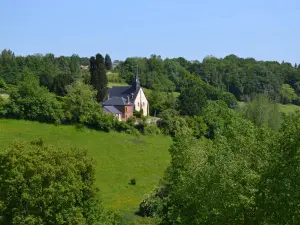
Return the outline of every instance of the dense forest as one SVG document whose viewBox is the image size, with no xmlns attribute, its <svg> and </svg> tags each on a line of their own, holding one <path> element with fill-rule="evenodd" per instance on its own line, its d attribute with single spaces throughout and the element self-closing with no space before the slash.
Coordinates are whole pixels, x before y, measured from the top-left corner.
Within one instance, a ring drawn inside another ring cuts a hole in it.
<svg viewBox="0 0 300 225">
<path fill-rule="evenodd" d="M 127 58 L 120 66 L 120 72 L 121 78 L 128 82 L 132 79 L 132 75 L 136 69 L 136 64 L 138 64 L 140 73 L 141 84 L 149 89 L 171 90 L 181 91 L 185 85 L 182 81 L 190 74 L 200 77 L 202 81 L 220 90 L 227 91 L 233 94 L 240 101 L 250 101 L 256 94 L 267 94 L 278 102 L 300 104 L 299 100 L 300 88 L 300 64 L 299 66 L 284 62 L 280 63 L 272 61 L 257 61 L 252 58 L 240 58 L 234 55 L 230 55 L 220 59 L 211 56 L 204 58 L 202 62 L 198 61 L 189 61 L 183 58 L 167 59 L 163 60 L 160 56 L 153 55 L 149 58 Z"/>
<path fill-rule="evenodd" d="M 153 55 L 149 58 L 131 58 L 113 63 L 109 55 L 97 54 L 88 58 L 82 58 L 77 55 L 56 57 L 52 54 L 41 55 L 17 56 L 10 50 L 2 50 L 0 61 L 0 118 L 23 119 L 56 124 L 72 124 L 79 128 L 85 127 L 106 132 L 114 131 L 125 132 L 135 135 L 167 135 L 173 137 L 173 144 L 169 150 L 171 157 L 171 162 L 157 188 L 145 196 L 140 205 L 138 214 L 144 218 L 138 224 L 299 224 L 300 168 L 300 113 L 285 114 L 278 111 L 278 103 L 300 105 L 300 67 L 289 63 L 265 62 L 249 58 L 245 59 L 232 55 L 223 58 L 207 57 L 201 61 L 189 61 L 183 58 L 166 59 Z M 85 151 L 74 149 L 57 149 L 47 145 L 41 139 L 25 144 L 16 143 L 9 148 L 0 152 L 0 180 L 6 182 L 0 182 L 0 222 L 4 224 L 121 224 L 125 222 L 118 215 L 103 208 L 94 184 L 95 177 L 92 160 Z M 116 121 L 113 116 L 104 113 L 99 104 L 103 99 L 109 82 L 131 83 L 138 67 L 142 87 L 149 91 L 147 97 L 150 103 L 150 114 L 160 117 L 156 124 L 148 124 L 143 116 L 138 112 L 126 122 Z M 238 101 L 247 102 L 243 108 L 239 106 Z"/>
</svg>

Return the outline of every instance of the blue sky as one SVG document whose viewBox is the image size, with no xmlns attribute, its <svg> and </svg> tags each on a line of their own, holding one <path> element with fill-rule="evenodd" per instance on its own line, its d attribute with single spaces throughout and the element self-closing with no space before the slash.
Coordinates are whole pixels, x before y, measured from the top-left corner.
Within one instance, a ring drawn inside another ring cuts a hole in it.
<svg viewBox="0 0 300 225">
<path fill-rule="evenodd" d="M 249 1 L 239 0 L 179 0 L 87 0 L 83 1 L 69 0 L 0 0 L 0 49 L 7 48 L 12 50 L 18 55 L 52 52 L 56 55 L 70 55 L 74 53 L 88 57 L 98 52 L 103 54 L 109 53 L 113 59 L 124 59 L 130 56 L 148 56 L 155 54 L 165 57 L 177 57 L 182 56 L 190 60 L 195 59 L 201 60 L 208 55 L 223 57 L 229 54 L 235 54 L 241 57 L 253 57 L 260 60 L 271 60 L 295 62 L 300 63 L 300 30 L 299 26 L 300 16 L 300 0 L 253 0 Z"/>
</svg>

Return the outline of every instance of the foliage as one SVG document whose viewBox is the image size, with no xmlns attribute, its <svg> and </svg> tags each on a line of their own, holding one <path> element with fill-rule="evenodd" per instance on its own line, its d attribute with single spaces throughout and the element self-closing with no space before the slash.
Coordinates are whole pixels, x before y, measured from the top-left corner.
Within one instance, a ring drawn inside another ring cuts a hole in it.
<svg viewBox="0 0 300 225">
<path fill-rule="evenodd" d="M 121 78 L 120 78 L 118 73 L 107 72 L 107 74 L 108 82 L 115 83 L 122 83 L 122 82 Z M 126 84 L 125 85 L 126 87 Z"/>
<path fill-rule="evenodd" d="M 287 103 L 291 103 L 293 99 L 294 100 L 295 100 L 297 96 L 293 88 L 288 84 L 283 84 L 280 91 L 281 99 L 282 103 L 287 104 Z"/>
<path fill-rule="evenodd" d="M 171 164 L 159 186 L 149 195 L 145 197 L 140 205 L 140 213 L 145 216 L 157 216 L 162 219 L 161 224 L 296 224 L 299 220 L 299 206 L 298 199 L 300 195 L 299 190 L 299 160 L 300 112 L 284 117 L 283 123 L 279 131 L 272 131 L 266 127 L 258 127 L 242 117 L 239 113 L 227 108 L 226 104 L 221 102 L 209 101 L 204 116 L 208 125 L 214 127 L 214 135 L 212 140 L 194 138 L 191 131 L 185 129 L 175 134 L 174 143 L 170 149 L 172 159 Z M 267 100 L 265 97 L 260 97 L 255 101 L 261 101 L 260 104 Z"/>
<path fill-rule="evenodd" d="M 136 179 L 135 178 L 131 178 L 130 181 L 131 186 L 132 185 L 136 185 Z"/>
<path fill-rule="evenodd" d="M 159 115 L 160 117 L 160 118 L 157 122 L 157 126 L 161 129 L 163 134 L 168 135 L 174 136 L 176 133 L 185 127 L 187 127 L 187 125 L 186 120 L 182 117 L 179 116 L 177 111 L 169 109 L 164 111 Z"/>
<path fill-rule="evenodd" d="M 95 176 L 95 172 L 92 159 L 87 156 L 87 152 L 77 149 L 63 150 L 45 145 L 40 141 L 32 144 L 20 143 L 16 143 L 6 150 L 0 152 L 0 160 L 1 164 L 0 171 L 0 189 L 2 194 L 0 194 L 0 218 L 1 224 L 92 224 L 102 224 L 105 212 L 101 206 L 97 191 L 94 186 Z"/>
<path fill-rule="evenodd" d="M 7 100 L 5 100 L 0 94 L 0 118 L 4 117 L 5 116 L 7 112 L 6 108 Z"/>
<path fill-rule="evenodd" d="M 144 127 L 144 134 L 147 135 L 160 135 L 161 133 L 160 129 L 155 125 L 149 125 L 151 124 L 147 125 Z"/>
<path fill-rule="evenodd" d="M 107 86 L 108 82 L 106 74 L 106 71 L 104 63 L 104 59 L 102 55 L 97 53 L 96 58 L 91 56 L 90 61 L 90 68 L 91 80 L 91 84 L 97 91 L 97 100 L 98 102 L 102 102 L 106 94 Z"/>
<path fill-rule="evenodd" d="M 134 110 L 133 115 L 136 119 L 137 118 L 141 119 L 143 117 L 143 113 L 141 108 L 141 111 L 138 111 Z"/>
<path fill-rule="evenodd" d="M 64 116 L 62 108 L 61 103 L 56 100 L 55 95 L 51 94 L 45 87 L 40 87 L 38 84 L 38 80 L 33 77 L 29 74 L 23 73 L 24 77 L 17 87 L 11 91 L 9 100 L 9 104 L 6 105 L 7 115 L 8 117 L 22 119 L 36 120 L 42 122 L 49 122 L 58 124 L 62 121 Z"/>
<path fill-rule="evenodd" d="M 109 55 L 107 53 L 105 56 L 105 69 L 108 71 L 112 69 L 112 61 Z"/>
<path fill-rule="evenodd" d="M 0 78 L 0 90 L 3 89 L 4 89 L 4 90 L 8 88 L 8 87 L 4 80 L 2 79 L 4 78 Z"/>
<path fill-rule="evenodd" d="M 175 135 L 174 143 L 170 150 L 172 159 L 171 166 L 167 171 L 164 178 L 164 186 L 156 190 L 155 197 L 149 198 L 143 204 L 151 204 L 147 208 L 151 207 L 155 211 L 153 215 L 159 215 L 163 220 L 162 224 L 247 224 L 253 224 L 255 220 L 252 213 L 255 213 L 256 207 L 255 199 L 260 179 L 260 175 L 266 171 L 270 155 L 268 147 L 272 141 L 272 136 L 269 131 L 256 128 L 248 121 L 242 118 L 236 113 L 232 112 L 230 120 L 228 120 L 226 125 L 216 132 L 214 141 L 202 140 L 198 140 L 193 137 L 191 131 L 185 130 Z"/>
<path fill-rule="evenodd" d="M 195 116 L 191 117 L 187 117 L 185 118 L 187 122 L 189 129 L 190 127 L 193 131 L 193 135 L 194 137 L 199 138 L 207 134 L 207 126 L 203 117 L 198 116 Z"/>
<path fill-rule="evenodd" d="M 64 106 L 68 116 L 69 120 L 73 123 L 81 123 L 87 125 L 91 127 L 99 130 L 108 131 L 112 129 L 114 124 L 113 122 L 114 120 L 113 116 L 108 114 L 104 114 L 99 105 L 95 99 L 96 92 L 89 86 L 82 83 L 77 82 L 72 84 L 72 85 L 67 87 L 68 94 L 67 94 Z"/>
<path fill-rule="evenodd" d="M 241 58 L 235 55 L 229 55 L 223 58 L 209 57 L 204 58 L 201 63 L 199 60 L 189 61 L 182 57 L 163 60 L 160 56 L 152 55 L 148 58 L 128 58 L 123 62 L 119 62 L 115 72 L 119 72 L 119 78 L 129 83 L 133 80 L 137 65 L 139 69 L 139 76 L 143 87 L 165 91 L 181 91 L 185 86 L 185 78 L 193 74 L 203 80 L 205 85 L 202 86 L 205 92 L 209 91 L 204 86 L 209 86 L 213 87 L 215 91 L 214 98 L 207 96 L 209 100 L 224 100 L 230 95 L 220 98 L 225 91 L 229 91 L 240 101 L 249 101 L 258 94 L 268 94 L 273 99 L 279 99 L 282 86 L 286 84 L 295 90 L 296 95 L 300 94 L 299 84 L 300 80 L 300 69 L 286 62 L 281 63 L 266 61 L 258 61 L 252 58 Z M 66 76 L 71 76 L 74 81 L 88 78 L 86 71 L 80 69 L 80 65 L 89 65 L 89 61 L 86 57 L 81 58 L 77 55 L 57 57 L 50 53 L 45 55 L 39 54 L 24 56 L 15 56 L 11 50 L 4 49 L 1 53 L 0 58 L 0 77 L 8 84 L 17 84 L 23 71 L 26 67 L 39 78 L 41 85 L 45 86 L 51 91 L 59 89 L 54 82 L 55 77 L 57 80 L 61 75 Z M 284 96 L 282 100 L 289 101 L 290 97 L 288 93 L 288 96 Z M 107 54 L 106 60 L 102 63 L 109 62 Z M 64 85 L 58 83 L 59 87 Z"/>
<path fill-rule="evenodd" d="M 207 130 L 206 137 L 210 139 L 214 139 L 217 133 L 224 132 L 228 123 L 233 119 L 230 119 L 237 116 L 235 112 L 227 107 L 226 103 L 222 101 L 208 101 L 207 107 L 204 110 L 203 117 L 205 122 L 207 126 Z"/>
<path fill-rule="evenodd" d="M 67 74 L 60 74 L 55 77 L 54 76 L 53 83 L 53 91 L 56 95 L 61 96 L 63 96 L 67 94 L 66 86 L 70 85 L 73 81 L 73 79 L 70 73 L 65 73 Z"/>
<path fill-rule="evenodd" d="M 277 104 L 273 103 L 268 97 L 263 95 L 258 95 L 253 101 L 249 103 L 243 108 L 243 112 L 246 118 L 250 120 L 255 124 L 258 126 L 268 126 L 274 130 L 278 130 L 280 126 L 281 120 L 281 116 L 279 112 Z"/>
<path fill-rule="evenodd" d="M 83 122 L 96 110 L 100 111 L 100 107 L 98 103 L 96 101 L 96 93 L 92 88 L 91 86 L 83 84 L 84 83 L 77 82 L 67 87 L 67 93 L 65 102 L 64 106 L 67 112 L 68 116 L 68 117 L 72 122 L 76 123 Z"/>
<path fill-rule="evenodd" d="M 198 86 L 193 86 L 185 88 L 181 93 L 178 99 L 179 101 L 179 106 L 181 113 L 181 114 L 191 116 L 201 115 L 202 111 L 206 104 L 206 97 L 204 92 L 202 88 Z"/>
<path fill-rule="evenodd" d="M 298 178 L 300 174 L 300 138 L 300 113 L 298 113 L 285 117 L 283 124 L 277 137 L 272 146 L 272 152 L 273 158 L 267 171 L 262 177 L 259 188 L 259 195 L 257 195 L 257 200 L 260 208 L 259 215 L 261 218 L 265 218 L 265 222 L 269 224 L 297 224 L 300 219 L 299 202 L 298 200 L 300 195 L 300 183 Z"/>
</svg>

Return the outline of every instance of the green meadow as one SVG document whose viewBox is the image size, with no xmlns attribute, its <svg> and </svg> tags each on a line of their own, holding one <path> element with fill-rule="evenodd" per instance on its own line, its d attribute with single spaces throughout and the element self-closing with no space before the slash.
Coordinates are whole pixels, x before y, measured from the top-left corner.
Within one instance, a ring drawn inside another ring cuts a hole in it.
<svg viewBox="0 0 300 225">
<path fill-rule="evenodd" d="M 279 112 L 289 114 L 289 113 L 293 113 L 299 110 L 300 110 L 300 106 L 295 105 L 291 104 L 285 104 L 287 105 L 277 103 L 278 108 Z M 241 108 L 245 106 L 248 103 L 242 102 L 238 102 L 238 103 Z"/>
<path fill-rule="evenodd" d="M 29 121 L 0 119 L 0 149 L 6 148 L 15 141 L 27 141 L 29 142 L 38 138 L 42 138 L 46 144 L 53 145 L 62 148 L 71 147 L 75 147 L 87 149 L 90 155 L 94 158 L 96 166 L 96 186 L 100 189 L 103 203 L 105 207 L 121 213 L 126 219 L 130 220 L 135 217 L 134 213 L 138 210 L 139 205 L 144 195 L 148 193 L 156 187 L 169 163 L 170 159 L 168 149 L 172 142 L 171 138 L 163 136 L 135 136 L 123 133 L 115 133 L 117 132 L 105 133 L 87 129 L 79 130 L 74 126 L 58 126 Z M 136 186 L 129 184 L 131 178 L 136 178 Z"/>
</svg>

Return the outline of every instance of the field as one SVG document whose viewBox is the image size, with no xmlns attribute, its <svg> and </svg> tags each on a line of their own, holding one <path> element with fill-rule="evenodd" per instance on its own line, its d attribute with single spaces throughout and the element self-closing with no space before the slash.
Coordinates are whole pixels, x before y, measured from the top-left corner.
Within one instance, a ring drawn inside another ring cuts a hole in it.
<svg viewBox="0 0 300 225">
<path fill-rule="evenodd" d="M 278 110 L 283 113 L 289 114 L 290 113 L 297 112 L 295 111 L 300 110 L 300 106 L 295 105 L 291 104 L 284 105 L 282 104 L 277 103 L 278 107 Z M 241 107 L 245 106 L 246 103 L 244 102 L 239 102 L 239 106 Z"/>
<path fill-rule="evenodd" d="M 278 104 L 279 111 L 283 113 L 292 113 L 298 110 L 300 110 L 300 106 L 289 104 L 288 105 Z"/>
<path fill-rule="evenodd" d="M 128 220 L 133 219 L 143 196 L 155 188 L 169 163 L 170 157 L 168 151 L 172 138 L 160 136 L 154 137 L 142 136 L 138 137 L 123 133 L 105 133 L 86 129 L 79 131 L 73 126 L 57 126 L 26 121 L 0 119 L 0 149 L 5 148 L 14 141 L 19 140 L 31 141 L 40 137 L 42 137 L 45 143 L 57 146 L 61 148 L 75 146 L 88 149 L 90 155 L 95 158 L 96 166 L 96 184 L 100 189 L 104 206 L 119 212 Z M 136 186 L 128 185 L 131 178 L 136 178 Z"/>
</svg>

